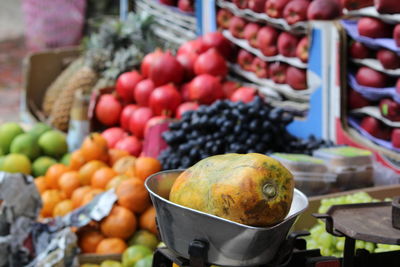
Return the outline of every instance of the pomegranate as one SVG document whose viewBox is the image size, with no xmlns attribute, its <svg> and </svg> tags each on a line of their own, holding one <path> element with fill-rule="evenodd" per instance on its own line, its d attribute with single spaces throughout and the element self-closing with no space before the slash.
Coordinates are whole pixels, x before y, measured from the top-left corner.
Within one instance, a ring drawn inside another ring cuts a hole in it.
<svg viewBox="0 0 400 267">
<path fill-rule="evenodd" d="M 116 83 L 116 90 L 119 96 L 126 102 L 132 102 L 133 100 L 133 93 L 136 86 L 138 82 L 139 82 L 144 78 L 136 71 L 132 71 L 130 72 L 126 72 L 120 75 L 117 80 Z"/>
<path fill-rule="evenodd" d="M 240 87 L 233 93 L 230 99 L 232 100 L 230 101 L 236 102 L 241 101 L 245 103 L 248 103 L 252 101 L 256 95 L 256 91 L 254 88 L 248 87 Z"/>
<path fill-rule="evenodd" d="M 113 127 L 107 129 L 101 134 L 106 140 L 109 148 L 114 148 L 115 144 L 120 140 L 124 138 L 129 135 L 121 128 L 117 127 Z"/>
<path fill-rule="evenodd" d="M 164 54 L 163 53 L 160 49 L 158 49 L 153 52 L 146 55 L 143 59 L 141 65 L 141 73 L 144 78 L 148 78 L 149 76 L 150 68 L 156 58 L 157 58 Z"/>
<path fill-rule="evenodd" d="M 184 71 L 182 66 L 170 52 L 167 52 L 160 56 L 156 58 L 150 68 L 149 78 L 153 81 L 155 86 L 160 86 L 171 82 L 177 84 L 181 83 L 183 79 Z"/>
<path fill-rule="evenodd" d="M 144 137 L 146 138 L 148 132 L 150 128 L 160 123 L 162 123 L 168 120 L 169 118 L 166 116 L 162 115 L 160 116 L 156 116 L 151 118 L 146 124 L 144 132 Z"/>
<path fill-rule="evenodd" d="M 127 136 L 116 143 L 115 148 L 117 149 L 124 150 L 128 152 L 133 156 L 138 157 L 140 154 L 142 150 L 142 144 L 139 139 L 134 136 Z"/>
<path fill-rule="evenodd" d="M 122 110 L 120 118 L 120 123 L 121 127 L 125 130 L 129 130 L 129 122 L 131 117 L 133 113 L 138 107 L 138 106 L 134 104 L 130 104 L 126 106 Z"/>
<path fill-rule="evenodd" d="M 238 82 L 230 81 L 225 81 L 222 85 L 222 90 L 226 98 L 230 98 L 235 91 L 240 87 L 240 84 Z"/>
<path fill-rule="evenodd" d="M 134 93 L 134 98 L 136 102 L 139 106 L 148 106 L 149 99 L 152 92 L 155 88 L 153 81 L 149 79 L 144 79 L 146 80 L 143 80 L 136 85 Z"/>
<path fill-rule="evenodd" d="M 184 102 L 186 103 L 182 103 L 177 109 L 176 116 L 176 118 L 180 119 L 185 112 L 188 111 L 193 110 L 197 110 L 199 107 L 198 103 L 194 102 Z"/>
<path fill-rule="evenodd" d="M 202 39 L 203 38 L 197 38 L 199 39 L 189 41 L 181 45 L 178 50 L 177 55 L 190 53 L 194 53 L 199 55 L 205 52 L 208 48 L 204 43 Z"/>
<path fill-rule="evenodd" d="M 228 71 L 228 69 L 227 64 L 225 60 L 221 55 L 215 48 L 211 48 L 206 52 L 200 55 L 197 59 L 194 66 L 194 70 L 196 74 L 196 75 L 205 74 L 209 74 L 211 75 L 225 77 Z"/>
<path fill-rule="evenodd" d="M 122 105 L 121 104 L 114 95 L 109 94 L 105 94 L 100 97 L 100 98 L 96 106 L 95 112 L 96 116 L 97 119 L 103 124 L 107 126 L 111 126 L 117 124 L 119 120 L 122 109 Z"/>
<path fill-rule="evenodd" d="M 184 69 L 184 73 L 185 80 L 189 80 L 193 78 L 195 76 L 194 71 L 194 64 L 198 57 L 198 55 L 194 53 L 183 53 L 177 55 L 177 59 Z"/>
<path fill-rule="evenodd" d="M 181 95 L 182 97 L 182 101 L 185 102 L 186 102 L 190 100 L 189 91 L 190 83 L 186 83 L 182 85 L 180 89 Z"/>
<path fill-rule="evenodd" d="M 169 84 L 157 88 L 153 91 L 150 97 L 149 104 L 150 108 L 151 108 L 155 115 L 163 115 L 172 116 L 181 102 L 182 98 L 180 94 L 177 90 L 176 87 L 171 84 Z"/>
<path fill-rule="evenodd" d="M 138 109 L 134 111 L 129 122 L 129 128 L 130 130 L 137 138 L 142 139 L 144 135 L 144 129 L 146 124 L 149 119 L 153 117 L 153 113 L 151 109 L 147 107 L 139 107 Z"/>
<path fill-rule="evenodd" d="M 205 46 L 209 49 L 212 48 L 216 48 L 219 53 L 226 59 L 231 57 L 233 52 L 233 48 L 232 44 L 229 40 L 225 38 L 221 32 L 212 32 L 205 34 L 203 37 L 203 42 Z"/>
<path fill-rule="evenodd" d="M 210 104 L 217 99 L 222 98 L 223 95 L 222 86 L 218 78 L 208 74 L 201 74 L 193 79 L 190 84 L 189 89 L 189 94 L 190 100 L 195 101 L 201 104 Z"/>
</svg>

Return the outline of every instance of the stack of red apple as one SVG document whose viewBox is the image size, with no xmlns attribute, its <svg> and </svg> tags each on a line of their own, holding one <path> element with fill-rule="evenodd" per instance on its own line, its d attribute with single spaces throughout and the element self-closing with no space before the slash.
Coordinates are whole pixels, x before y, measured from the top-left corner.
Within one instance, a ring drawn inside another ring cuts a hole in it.
<svg viewBox="0 0 400 267">
<path fill-rule="evenodd" d="M 389 14 L 400 13 L 400 6 L 398 0 L 341 0 L 342 4 L 343 7 L 349 10 L 355 10 L 367 7 L 374 6 L 379 13 L 385 14 Z"/>
<path fill-rule="evenodd" d="M 383 122 L 376 118 L 369 116 L 365 116 L 361 121 L 360 126 L 362 129 L 374 137 L 383 140 L 390 142 L 394 148 L 400 149 L 400 128 L 395 128 L 385 125 Z"/>
<path fill-rule="evenodd" d="M 190 12 L 190 13 L 194 12 L 194 1 L 196 0 L 159 0 L 160 3 L 170 6 L 174 6 L 178 7 L 181 11 L 186 12 Z"/>
</svg>

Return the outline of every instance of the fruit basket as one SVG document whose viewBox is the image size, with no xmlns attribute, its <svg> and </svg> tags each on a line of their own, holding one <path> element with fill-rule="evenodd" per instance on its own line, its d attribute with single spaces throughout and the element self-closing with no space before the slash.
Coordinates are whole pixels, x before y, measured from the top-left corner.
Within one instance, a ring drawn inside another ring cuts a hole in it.
<svg viewBox="0 0 400 267">
<path fill-rule="evenodd" d="M 189 258 L 189 253 L 187 249 L 190 243 L 198 239 L 205 243 L 208 243 L 207 262 L 213 264 L 235 266 L 242 266 L 259 265 L 271 262 L 278 252 L 280 246 L 283 242 L 296 219 L 308 206 L 308 201 L 305 195 L 295 188 L 295 190 L 291 208 L 288 215 L 283 221 L 276 225 L 268 228 L 247 226 L 239 223 L 234 222 L 178 205 L 174 204 L 168 200 L 170 190 L 175 180 L 182 171 L 178 170 L 170 170 L 157 173 L 151 176 L 146 180 L 145 185 L 150 194 L 153 203 L 156 209 L 159 230 L 163 242 L 172 250 L 182 257 Z"/>
</svg>

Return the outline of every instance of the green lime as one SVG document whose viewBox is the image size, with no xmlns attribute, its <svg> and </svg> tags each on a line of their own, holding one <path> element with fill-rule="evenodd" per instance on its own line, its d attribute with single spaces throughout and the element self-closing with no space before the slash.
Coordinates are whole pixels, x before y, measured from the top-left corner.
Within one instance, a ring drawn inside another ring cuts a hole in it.
<svg viewBox="0 0 400 267">
<path fill-rule="evenodd" d="M 135 267 L 152 267 L 153 257 L 153 255 L 149 255 L 145 257 L 138 261 L 134 266 Z"/>
<path fill-rule="evenodd" d="M 2 169 L 6 172 L 15 173 L 19 173 L 30 174 L 31 172 L 31 163 L 29 159 L 26 155 L 20 154 L 8 154 L 5 158 L 3 162 L 3 165 Z"/>
<path fill-rule="evenodd" d="M 141 245 L 134 245 L 127 248 L 122 255 L 122 263 L 124 267 L 134 267 L 137 262 L 141 259 L 149 255 L 152 255 L 152 250 L 145 246 Z"/>
<path fill-rule="evenodd" d="M 28 133 L 37 139 L 44 133 L 51 130 L 53 129 L 48 125 L 44 123 L 37 123 L 26 133 Z"/>
<path fill-rule="evenodd" d="M 48 168 L 54 164 L 58 163 L 57 162 L 56 160 L 50 157 L 46 156 L 41 156 L 34 161 L 32 165 L 32 169 L 34 177 L 43 176 L 46 174 Z"/>
<path fill-rule="evenodd" d="M 59 158 L 66 153 L 67 153 L 68 148 L 66 138 L 64 134 L 58 131 L 52 130 L 46 132 L 40 136 L 39 141 L 39 145 L 45 155 L 50 156 L 55 158 Z"/>
<path fill-rule="evenodd" d="M 71 153 L 68 153 L 66 154 L 61 158 L 60 163 L 65 164 L 63 165 L 69 166 L 70 163 Z"/>
<path fill-rule="evenodd" d="M 151 249 L 151 250 L 155 250 L 156 249 L 159 242 L 156 236 L 152 233 L 146 230 L 138 230 L 129 241 L 129 246 L 136 245 L 143 245 Z"/>
<path fill-rule="evenodd" d="M 26 155 L 30 160 L 34 160 L 38 157 L 40 156 L 41 151 L 36 139 L 31 135 L 27 133 L 23 133 L 15 137 L 12 142 L 10 148 L 10 152 L 13 153 L 17 153 Z"/>
<path fill-rule="evenodd" d="M 19 135 L 25 132 L 23 130 L 18 123 L 10 122 L 9 123 L 5 123 L 0 126 L 0 147 L 2 151 L 3 154 L 8 154 L 10 149 L 11 144 L 14 138 Z"/>
</svg>

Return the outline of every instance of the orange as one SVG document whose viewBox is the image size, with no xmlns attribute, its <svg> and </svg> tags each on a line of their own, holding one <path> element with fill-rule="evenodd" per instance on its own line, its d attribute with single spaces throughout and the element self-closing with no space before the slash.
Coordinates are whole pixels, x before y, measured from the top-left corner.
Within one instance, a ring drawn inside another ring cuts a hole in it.
<svg viewBox="0 0 400 267">
<path fill-rule="evenodd" d="M 78 170 L 87 162 L 81 150 L 77 150 L 71 153 L 70 163 L 69 167 L 73 170 Z"/>
<path fill-rule="evenodd" d="M 150 200 L 149 195 L 144 185 L 143 181 L 137 178 L 131 178 L 121 182 L 116 189 L 116 193 L 118 200 L 118 204 L 122 206 L 127 208 L 133 212 L 140 213 L 147 209 L 150 204 Z"/>
<path fill-rule="evenodd" d="M 110 237 L 115 237 L 123 239 L 129 238 L 136 230 L 137 222 L 135 215 L 128 209 L 121 206 L 114 206 L 111 211 L 109 215 L 100 223 L 100 227 L 101 231 L 105 236 Z"/>
<path fill-rule="evenodd" d="M 119 238 L 104 238 L 98 245 L 95 253 L 100 254 L 122 254 L 125 250 L 127 247 L 125 241 Z"/>
<path fill-rule="evenodd" d="M 140 157 L 136 159 L 135 166 L 136 176 L 144 181 L 147 177 L 155 173 L 160 171 L 162 167 L 160 162 L 156 159 L 151 157 Z"/>
<path fill-rule="evenodd" d="M 98 133 L 93 133 L 88 136 L 84 140 L 80 149 L 84 157 L 87 161 L 95 160 L 99 160 L 105 162 L 109 161 L 108 160 L 108 147 L 106 139 L 103 137 Z"/>
<path fill-rule="evenodd" d="M 109 155 L 109 162 L 111 166 L 117 161 L 120 159 L 120 158 L 131 155 L 127 151 L 118 149 L 110 149 L 108 153 Z"/>
<path fill-rule="evenodd" d="M 88 162 L 81 167 L 79 171 L 79 175 L 80 181 L 82 185 L 90 185 L 93 174 L 98 170 L 103 167 L 107 167 L 107 165 L 103 162 L 98 160 L 94 160 Z"/>
<path fill-rule="evenodd" d="M 91 185 L 93 188 L 97 188 L 104 189 L 108 183 L 113 177 L 117 176 L 117 174 L 112 168 L 108 167 L 103 167 L 95 172 L 92 177 L 91 180 Z"/>
<path fill-rule="evenodd" d="M 158 234 L 156 223 L 156 211 L 154 207 L 152 206 L 150 206 L 144 213 L 140 215 L 139 221 L 139 225 L 141 229 L 144 229 L 149 231 L 156 235 Z"/>
<path fill-rule="evenodd" d="M 134 176 L 135 166 L 136 157 L 132 156 L 127 156 L 121 158 L 114 163 L 113 166 L 114 171 L 115 171 L 120 174 L 125 174 L 129 175 Z M 132 174 L 127 174 L 127 172 L 129 172 Z"/>
<path fill-rule="evenodd" d="M 59 179 L 59 188 L 66 194 L 67 198 L 71 198 L 73 191 L 80 187 L 80 182 L 79 175 L 77 171 L 68 171 L 61 175 L 61 177 Z"/>
<path fill-rule="evenodd" d="M 92 189 L 86 193 L 83 198 L 82 201 L 81 205 L 83 206 L 87 204 L 94 199 L 95 196 L 105 191 L 101 190 L 102 189 Z"/>
<path fill-rule="evenodd" d="M 51 217 L 53 213 L 53 210 L 58 203 L 59 203 L 66 198 L 65 197 L 63 193 L 58 190 L 52 189 L 51 190 L 47 190 L 41 195 L 42 203 L 43 207 L 42 205 L 41 215 L 44 217 Z"/>
<path fill-rule="evenodd" d="M 117 188 L 117 187 L 122 181 L 130 178 L 129 176 L 125 175 L 119 175 L 117 176 L 116 176 L 110 180 L 107 184 L 105 189 L 108 190 L 112 188 Z"/>
<path fill-rule="evenodd" d="M 81 206 L 82 204 L 83 199 L 86 193 L 87 193 L 92 190 L 90 186 L 82 186 L 84 187 L 80 187 L 73 191 L 71 199 L 72 200 L 74 208 L 77 208 Z"/>
<path fill-rule="evenodd" d="M 48 169 L 45 176 L 45 179 L 47 187 L 51 189 L 59 189 L 59 184 L 58 182 L 61 175 L 70 170 L 69 169 L 67 166 L 66 166 L 62 164 L 55 164 L 48 168 Z"/>
<path fill-rule="evenodd" d="M 36 178 L 35 177 L 34 182 L 39 193 L 42 194 L 46 189 L 47 191 L 47 187 L 46 183 L 45 178 L 44 176 L 40 176 Z"/>
<path fill-rule="evenodd" d="M 73 211 L 73 205 L 72 201 L 67 199 L 60 202 L 54 207 L 53 212 L 53 217 L 59 216 L 63 216 Z"/>
<path fill-rule="evenodd" d="M 101 233 L 100 231 L 93 229 L 88 229 L 80 232 L 78 235 L 79 240 L 78 241 L 78 245 L 80 248 L 82 253 L 95 253 L 98 245 L 105 238 Z"/>
</svg>

